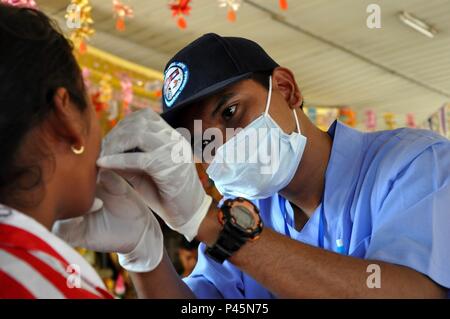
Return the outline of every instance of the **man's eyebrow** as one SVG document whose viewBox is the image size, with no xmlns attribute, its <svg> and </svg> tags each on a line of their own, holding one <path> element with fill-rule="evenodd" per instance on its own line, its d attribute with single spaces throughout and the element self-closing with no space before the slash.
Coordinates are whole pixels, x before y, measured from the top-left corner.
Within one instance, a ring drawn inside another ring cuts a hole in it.
<svg viewBox="0 0 450 319">
<path fill-rule="evenodd" d="M 230 92 L 222 95 L 221 95 L 216 104 L 212 113 L 212 117 L 214 117 L 219 110 L 234 96 L 236 95 L 236 93 Z"/>
</svg>

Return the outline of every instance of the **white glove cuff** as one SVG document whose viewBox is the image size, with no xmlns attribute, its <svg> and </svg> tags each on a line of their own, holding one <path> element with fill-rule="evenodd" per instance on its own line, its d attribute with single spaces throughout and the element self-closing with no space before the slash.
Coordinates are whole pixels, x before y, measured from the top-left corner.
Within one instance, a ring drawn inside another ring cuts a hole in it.
<svg viewBox="0 0 450 319">
<path fill-rule="evenodd" d="M 200 225 L 203 220 L 208 212 L 212 201 L 212 197 L 205 194 L 202 203 L 197 211 L 188 222 L 174 230 L 184 235 L 187 240 L 191 241 L 197 236 Z"/>
</svg>

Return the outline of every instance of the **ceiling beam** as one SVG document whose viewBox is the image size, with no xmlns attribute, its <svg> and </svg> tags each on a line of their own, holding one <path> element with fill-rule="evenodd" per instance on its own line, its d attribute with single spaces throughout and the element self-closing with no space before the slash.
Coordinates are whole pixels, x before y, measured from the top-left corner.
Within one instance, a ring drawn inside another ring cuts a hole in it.
<svg viewBox="0 0 450 319">
<path fill-rule="evenodd" d="M 356 58 L 366 63 L 376 67 L 386 72 L 423 88 L 431 92 L 436 93 L 446 98 L 450 98 L 450 93 L 435 87 L 403 73 L 399 72 L 365 56 L 321 36 L 305 29 L 291 22 L 287 21 L 285 17 L 267 8 L 253 0 L 242 0 L 247 4 L 261 11 L 266 13 L 275 21 L 295 31 L 312 38 L 335 49 L 339 50 Z"/>
</svg>

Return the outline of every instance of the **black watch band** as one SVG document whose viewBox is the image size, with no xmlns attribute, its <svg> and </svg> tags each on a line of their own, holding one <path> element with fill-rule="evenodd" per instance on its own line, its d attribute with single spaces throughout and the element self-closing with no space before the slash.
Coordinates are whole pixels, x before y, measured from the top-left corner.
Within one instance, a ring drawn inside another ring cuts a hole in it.
<svg viewBox="0 0 450 319">
<path fill-rule="evenodd" d="M 249 239 L 242 236 L 243 235 L 230 224 L 226 223 L 217 240 L 215 244 L 211 247 L 206 247 L 205 254 L 207 255 L 217 262 L 222 263 L 227 259 L 234 253 L 240 249 Z"/>
<path fill-rule="evenodd" d="M 222 263 L 237 251 L 248 241 L 254 241 L 258 239 L 263 227 L 258 208 L 251 202 L 243 198 L 237 197 L 238 198 L 225 200 L 218 213 L 218 218 L 219 222 L 223 227 L 218 239 L 212 247 L 207 247 L 205 254 L 217 262 Z"/>
</svg>

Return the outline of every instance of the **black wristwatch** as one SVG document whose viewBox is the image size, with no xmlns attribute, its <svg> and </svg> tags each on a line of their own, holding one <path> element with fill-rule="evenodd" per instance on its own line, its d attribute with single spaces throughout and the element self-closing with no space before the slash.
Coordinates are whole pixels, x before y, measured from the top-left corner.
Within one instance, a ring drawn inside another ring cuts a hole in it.
<svg viewBox="0 0 450 319">
<path fill-rule="evenodd" d="M 237 251 L 248 241 L 254 241 L 258 239 L 263 229 L 263 224 L 257 207 L 251 202 L 243 198 L 238 197 L 238 198 L 226 200 L 221 207 L 218 216 L 219 222 L 223 227 L 218 239 L 212 247 L 207 247 L 205 253 L 214 260 L 219 263 L 222 263 Z"/>
</svg>

